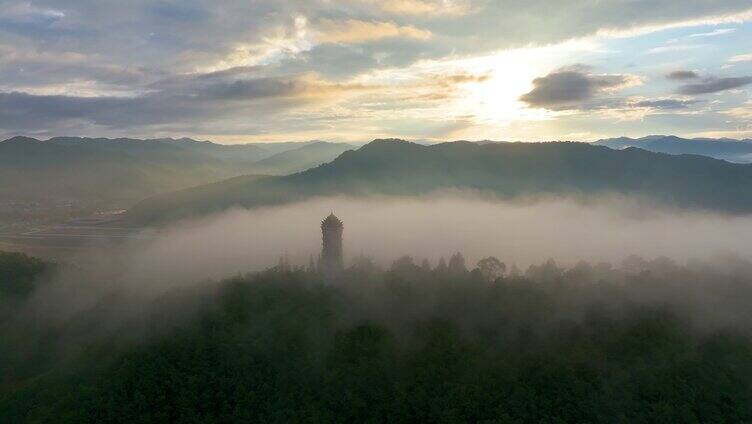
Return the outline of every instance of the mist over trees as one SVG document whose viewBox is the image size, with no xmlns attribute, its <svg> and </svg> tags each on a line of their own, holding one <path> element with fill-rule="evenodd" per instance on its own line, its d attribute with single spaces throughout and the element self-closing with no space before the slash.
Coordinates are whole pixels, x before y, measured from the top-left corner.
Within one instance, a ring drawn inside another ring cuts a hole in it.
<svg viewBox="0 0 752 424">
<path fill-rule="evenodd" d="M 5 422 L 659 422 L 744 422 L 752 419 L 752 262 L 730 256 L 679 264 L 667 258 L 645 259 L 632 255 L 619 264 L 581 262 L 564 268 L 551 259 L 522 271 L 493 256 L 468 265 L 460 252 L 436 263 L 403 255 L 384 270 L 366 256 L 355 257 L 339 285 L 327 285 L 314 269 L 282 261 L 271 270 L 174 290 L 139 306 L 139 324 L 127 320 L 112 327 L 112 315 L 123 308 L 125 296 L 114 293 L 59 325 L 28 324 L 18 320 L 33 306 L 35 293 L 26 294 L 28 305 L 12 306 L 19 319 L 5 319 L 0 329 L 4 343 L 0 345 L 0 421 Z M 96 337 L 80 337 L 103 325 L 108 320 L 110 329 Z"/>
<path fill-rule="evenodd" d="M 52 273 L 56 265 L 37 258 L 27 256 L 26 254 L 14 252 L 4 252 L 0 251 L 0 301 L 9 298 L 15 298 L 27 296 L 34 291 L 36 283 L 42 278 Z"/>
</svg>

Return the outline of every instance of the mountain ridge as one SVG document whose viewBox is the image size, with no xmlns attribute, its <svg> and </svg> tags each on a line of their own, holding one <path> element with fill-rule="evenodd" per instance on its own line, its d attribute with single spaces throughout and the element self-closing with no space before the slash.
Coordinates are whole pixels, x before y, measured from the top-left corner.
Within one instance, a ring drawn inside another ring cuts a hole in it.
<svg viewBox="0 0 752 424">
<path fill-rule="evenodd" d="M 593 144 L 608 147 L 614 149 L 623 149 L 629 147 L 635 147 L 658 153 L 677 154 L 693 154 L 706 156 L 737 163 L 752 163 L 752 139 L 708 138 L 696 138 L 688 139 L 670 135 L 652 135 L 639 138 L 622 137 L 603 139 L 594 142 Z"/>
<path fill-rule="evenodd" d="M 506 198 L 547 195 L 566 196 L 615 194 L 644 197 L 672 205 L 737 213 L 752 213 L 752 194 L 745 189 L 752 183 L 752 165 L 736 164 L 699 155 L 674 156 L 635 148 L 616 150 L 603 146 L 574 142 L 478 144 L 470 142 L 449 142 L 426 146 L 394 139 L 380 139 L 355 150 L 346 151 L 329 163 L 284 177 L 272 177 L 231 188 L 223 187 L 222 181 L 213 185 L 211 200 L 202 197 L 199 189 L 187 189 L 179 200 L 167 195 L 146 199 L 127 212 L 126 219 L 134 223 L 151 225 L 218 211 L 233 207 L 253 207 L 288 203 L 318 196 L 341 195 L 366 196 L 370 194 L 404 196 L 422 195 L 445 189 L 465 189 L 485 191 Z"/>
<path fill-rule="evenodd" d="M 31 205 L 42 213 L 52 213 L 58 206 L 65 209 L 70 205 L 93 212 L 99 210 L 124 209 L 139 201 L 152 196 L 248 174 L 272 173 L 280 175 L 298 171 L 329 161 L 349 146 L 329 143 L 319 152 L 320 143 L 287 144 L 268 149 L 252 145 L 224 145 L 184 138 L 141 139 L 125 138 L 55 137 L 44 140 L 22 136 L 15 136 L 0 142 L 0 179 L 13 183 L 0 185 L 0 207 L 12 211 L 18 202 Z M 275 157 L 275 161 L 255 165 L 261 160 Z"/>
</svg>

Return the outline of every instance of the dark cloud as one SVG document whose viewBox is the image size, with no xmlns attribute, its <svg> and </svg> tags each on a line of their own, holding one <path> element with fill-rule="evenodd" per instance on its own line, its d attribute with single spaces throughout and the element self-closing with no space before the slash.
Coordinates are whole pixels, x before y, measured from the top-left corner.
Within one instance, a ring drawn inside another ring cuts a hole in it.
<svg viewBox="0 0 752 424">
<path fill-rule="evenodd" d="M 636 109 L 662 110 L 667 111 L 685 109 L 699 101 L 691 99 L 663 98 L 651 99 L 636 99 L 620 96 L 615 96 L 614 92 L 638 81 L 636 76 L 628 75 L 601 75 L 592 73 L 591 68 L 580 65 L 560 69 L 533 81 L 534 89 L 519 99 L 531 106 L 555 111 L 576 110 L 609 110 L 621 113 L 629 113 Z"/>
<path fill-rule="evenodd" d="M 86 121 L 94 125 L 115 128 L 133 126 L 145 126 L 163 123 L 177 122 L 199 118 L 206 119 L 216 115 L 223 107 L 212 100 L 232 95 L 228 90 L 211 86 L 204 93 L 192 95 L 173 92 L 161 92 L 132 97 L 116 97 L 108 96 L 88 97 L 57 95 L 35 95 L 17 92 L 7 93 L 0 93 L 0 125 L 6 128 L 33 129 L 39 125 L 45 126 L 71 120 Z M 252 96 L 248 89 L 245 93 L 239 93 L 235 96 Z M 264 95 L 271 95 L 262 89 Z"/>
<path fill-rule="evenodd" d="M 680 80 L 695 79 L 700 77 L 696 72 L 692 71 L 680 70 L 670 72 L 670 73 L 666 75 L 666 78 L 672 80 Z"/>
<path fill-rule="evenodd" d="M 634 78 L 626 75 L 598 75 L 589 73 L 589 68 L 582 66 L 577 66 L 559 69 L 543 77 L 536 78 L 533 82 L 534 89 L 519 98 L 530 106 L 555 110 L 566 110 L 598 108 L 602 103 L 598 98 L 605 91 L 619 88 L 629 83 Z"/>
<path fill-rule="evenodd" d="M 158 96 L 126 97 L 84 97 L 57 95 L 35 95 L 24 93 L 13 92 L 9 93 L 0 93 L 0 127 L 21 130 L 32 130 L 38 127 L 53 126 L 58 123 L 73 120 L 86 121 L 92 124 L 113 127 L 153 124 L 183 116 L 194 116 L 189 103 L 172 98 L 172 102 Z"/>
<path fill-rule="evenodd" d="M 720 92 L 741 87 L 752 83 L 752 76 L 747 76 L 743 77 L 713 78 L 708 78 L 698 83 L 683 85 L 679 87 L 678 91 L 680 94 L 691 95 L 706 94 Z"/>
<path fill-rule="evenodd" d="M 246 121 L 249 115 L 256 119 L 291 110 L 303 105 L 325 100 L 334 95 L 348 91 L 357 91 L 370 88 L 355 84 L 340 84 L 306 75 L 279 77 L 252 77 L 257 73 L 254 68 L 243 68 L 213 73 L 169 78 L 149 85 L 143 94 L 132 96 L 103 96 L 89 97 L 66 95 L 37 95 L 19 92 L 0 92 L 0 128 L 6 131 L 22 133 L 33 132 L 41 128 L 67 127 L 74 123 L 108 129 L 132 129 L 136 131 L 155 126 L 168 126 L 182 128 L 210 127 L 222 125 L 248 131 L 257 127 L 257 123 Z"/>
<path fill-rule="evenodd" d="M 201 90 L 199 94 L 206 99 L 219 100 L 244 100 L 297 95 L 304 92 L 307 87 L 305 82 L 295 79 L 264 78 L 253 80 L 236 80 L 231 82 L 212 84 Z"/>
</svg>

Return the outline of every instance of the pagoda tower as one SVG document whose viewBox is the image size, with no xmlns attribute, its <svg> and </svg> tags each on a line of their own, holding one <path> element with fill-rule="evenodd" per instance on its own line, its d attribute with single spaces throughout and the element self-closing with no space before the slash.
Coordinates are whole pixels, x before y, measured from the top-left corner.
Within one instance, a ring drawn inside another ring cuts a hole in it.
<svg viewBox="0 0 752 424">
<path fill-rule="evenodd" d="M 343 244 L 342 240 L 343 228 L 343 222 L 332 213 L 321 222 L 322 237 L 322 251 L 319 266 L 319 270 L 327 280 L 335 279 L 341 275 L 343 268 Z"/>
</svg>

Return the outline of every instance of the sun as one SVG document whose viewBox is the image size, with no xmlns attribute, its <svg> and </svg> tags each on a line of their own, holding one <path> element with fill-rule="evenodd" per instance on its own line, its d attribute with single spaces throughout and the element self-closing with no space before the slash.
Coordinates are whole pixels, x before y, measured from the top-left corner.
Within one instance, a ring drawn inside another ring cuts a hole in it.
<svg viewBox="0 0 752 424">
<path fill-rule="evenodd" d="M 521 48 L 501 51 L 484 56 L 458 60 L 452 65 L 469 73 L 488 76 L 482 80 L 465 87 L 466 95 L 456 99 L 452 107 L 457 115 L 472 116 L 476 125 L 496 131 L 507 126 L 512 122 L 527 121 L 538 121 L 550 119 L 556 114 L 547 110 L 531 108 L 519 99 L 532 89 L 534 79 L 568 63 L 574 53 L 595 50 L 598 46 L 592 41 L 580 40 L 549 46 Z"/>
</svg>

